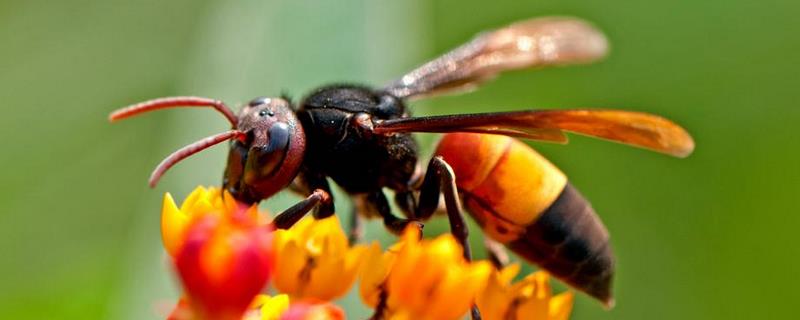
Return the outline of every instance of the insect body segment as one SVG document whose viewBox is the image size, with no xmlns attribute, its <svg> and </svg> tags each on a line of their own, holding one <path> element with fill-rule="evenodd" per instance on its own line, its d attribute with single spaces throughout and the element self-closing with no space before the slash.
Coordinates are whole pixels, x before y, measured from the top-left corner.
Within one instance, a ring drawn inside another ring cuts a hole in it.
<svg viewBox="0 0 800 320">
<path fill-rule="evenodd" d="M 504 244 L 517 254 L 547 270 L 564 281 L 610 305 L 612 301 L 610 290 L 614 261 L 608 242 L 608 232 L 589 204 L 568 181 L 565 175 L 550 162 L 524 143 L 507 136 L 463 133 L 452 133 L 444 135 L 435 152 L 451 165 L 456 176 L 458 189 L 466 208 L 488 236 Z"/>
</svg>

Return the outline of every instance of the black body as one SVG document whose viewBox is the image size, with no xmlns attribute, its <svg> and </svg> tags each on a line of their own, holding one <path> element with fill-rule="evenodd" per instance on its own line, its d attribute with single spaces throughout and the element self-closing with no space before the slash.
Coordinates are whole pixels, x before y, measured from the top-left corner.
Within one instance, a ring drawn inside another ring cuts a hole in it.
<svg viewBox="0 0 800 320">
<path fill-rule="evenodd" d="M 370 120 L 384 120 L 401 118 L 408 116 L 404 103 L 399 99 L 387 93 L 378 92 L 366 87 L 353 85 L 332 85 L 318 89 L 302 100 L 296 113 L 306 133 L 307 145 L 304 166 L 301 170 L 301 178 L 310 190 L 322 187 L 321 177 L 328 176 L 350 194 L 366 194 L 380 191 L 384 186 L 397 191 L 406 191 L 416 179 L 415 174 L 418 158 L 418 145 L 409 133 L 400 133 L 388 135 L 379 135 L 363 130 L 356 120 L 365 113 Z"/>
</svg>

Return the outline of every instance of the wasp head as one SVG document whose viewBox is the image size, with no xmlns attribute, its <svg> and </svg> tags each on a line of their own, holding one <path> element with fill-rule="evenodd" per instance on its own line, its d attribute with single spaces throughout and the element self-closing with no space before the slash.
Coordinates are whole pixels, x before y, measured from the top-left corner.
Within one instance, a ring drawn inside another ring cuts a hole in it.
<svg viewBox="0 0 800 320">
<path fill-rule="evenodd" d="M 236 129 L 244 134 L 244 138 L 231 141 L 228 162 L 223 181 L 224 188 L 237 199 L 244 202 L 253 203 L 269 197 L 287 186 L 297 174 L 304 155 L 305 147 L 305 134 L 288 100 L 280 98 L 259 97 L 249 102 L 239 113 Z"/>
</svg>

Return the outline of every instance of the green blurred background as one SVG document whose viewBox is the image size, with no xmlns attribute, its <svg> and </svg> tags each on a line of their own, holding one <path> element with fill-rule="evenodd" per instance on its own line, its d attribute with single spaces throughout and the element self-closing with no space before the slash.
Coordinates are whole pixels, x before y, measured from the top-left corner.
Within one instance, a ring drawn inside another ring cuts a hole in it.
<svg viewBox="0 0 800 320">
<path fill-rule="evenodd" d="M 534 144 L 560 167 L 594 204 L 609 229 L 618 258 L 617 307 L 608 312 L 582 294 L 577 299 L 573 319 L 767 319 L 796 318 L 800 271 L 797 198 L 800 194 L 800 111 L 797 94 L 800 83 L 800 3 L 795 1 L 716 0 L 712 1 L 509 1 L 289 1 L 199 1 L 1 0 L 0 5 L 0 132 L 3 138 L 0 167 L 0 319 L 158 319 L 172 304 L 178 291 L 161 248 L 158 231 L 161 196 L 167 190 L 182 199 L 195 185 L 218 185 L 224 164 L 224 147 L 217 147 L 174 168 L 154 191 L 145 186 L 150 169 L 167 153 L 193 140 L 226 129 L 224 119 L 208 110 L 164 111 L 111 126 L 106 119 L 109 110 L 158 96 L 193 94 L 219 98 L 237 105 L 259 95 L 277 95 L 284 90 L 297 97 L 318 85 L 340 80 L 380 85 L 468 39 L 477 32 L 537 15 L 574 15 L 594 22 L 608 34 L 613 48 L 609 59 L 595 65 L 509 73 L 474 93 L 413 103 L 418 115 L 537 108 L 610 107 L 647 111 L 667 116 L 687 127 L 697 140 L 697 152 L 685 160 L 576 136 L 569 146 Z M 356 320 L 367 312 L 355 296 L 341 300 Z M 298 198 L 284 193 L 264 205 L 277 212 Z M 375 221 L 366 236 L 390 241 Z M 428 230 L 442 230 L 443 221 L 434 221 Z M 347 214 L 346 200 L 339 196 L 341 212 Z"/>
</svg>

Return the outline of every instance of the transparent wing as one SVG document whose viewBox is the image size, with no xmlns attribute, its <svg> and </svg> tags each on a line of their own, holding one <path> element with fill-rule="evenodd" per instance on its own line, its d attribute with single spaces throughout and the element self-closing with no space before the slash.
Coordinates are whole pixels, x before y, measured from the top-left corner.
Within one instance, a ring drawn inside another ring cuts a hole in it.
<svg viewBox="0 0 800 320">
<path fill-rule="evenodd" d="M 583 20 L 565 17 L 549 17 L 521 21 L 501 29 L 480 34 L 471 41 L 416 69 L 385 87 L 386 91 L 400 98 L 405 98 L 450 93 L 472 89 L 482 83 L 493 78 L 502 71 L 536 67 L 592 62 L 605 56 L 608 49 L 607 40 L 601 32 Z"/>
</svg>

